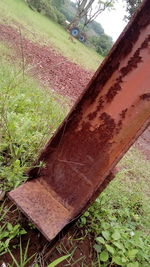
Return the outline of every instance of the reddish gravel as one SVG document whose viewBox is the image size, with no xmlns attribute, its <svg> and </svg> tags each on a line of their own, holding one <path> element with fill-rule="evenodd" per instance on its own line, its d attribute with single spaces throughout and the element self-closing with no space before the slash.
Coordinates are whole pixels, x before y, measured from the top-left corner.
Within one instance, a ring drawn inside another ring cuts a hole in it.
<svg viewBox="0 0 150 267">
<path fill-rule="evenodd" d="M 6 25 L 0 24 L 0 40 L 6 42 L 16 49 L 17 55 L 19 57 L 21 57 L 22 50 L 24 54 L 25 60 L 28 64 L 32 65 L 32 69 L 31 74 L 40 81 L 40 83 L 45 85 L 57 91 L 61 94 L 76 99 L 81 93 L 91 78 L 93 74 L 92 72 L 84 70 L 80 66 L 76 64 L 71 62 L 66 58 L 58 53 L 53 49 L 49 47 L 36 44 L 25 38 L 21 38 L 19 31 L 14 30 L 12 27 Z"/>
</svg>

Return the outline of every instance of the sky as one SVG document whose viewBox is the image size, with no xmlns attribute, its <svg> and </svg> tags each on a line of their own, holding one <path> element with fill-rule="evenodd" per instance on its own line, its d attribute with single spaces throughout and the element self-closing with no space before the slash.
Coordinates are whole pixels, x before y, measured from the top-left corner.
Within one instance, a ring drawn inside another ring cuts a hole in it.
<svg viewBox="0 0 150 267">
<path fill-rule="evenodd" d="M 123 30 L 126 25 L 126 23 L 123 19 L 125 14 L 125 8 L 123 2 L 122 4 L 122 0 L 118 0 L 118 1 L 115 5 L 115 9 L 110 11 L 107 10 L 100 14 L 96 21 L 100 23 L 104 29 L 105 33 L 109 35 L 113 38 L 113 41 L 116 41 L 119 36 Z"/>
</svg>

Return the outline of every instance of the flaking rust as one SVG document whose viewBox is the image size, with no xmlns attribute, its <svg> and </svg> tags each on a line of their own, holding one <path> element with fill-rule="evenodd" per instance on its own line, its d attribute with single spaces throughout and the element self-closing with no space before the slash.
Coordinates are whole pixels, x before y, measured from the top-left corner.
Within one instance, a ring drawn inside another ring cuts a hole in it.
<svg viewBox="0 0 150 267">
<path fill-rule="evenodd" d="M 99 68 L 78 101 L 62 124 L 51 139 L 35 164 L 37 166 L 41 160 L 45 162 L 45 167 L 41 168 L 36 167 L 31 169 L 28 174 L 30 179 L 24 184 L 9 193 L 9 196 L 18 206 L 35 224 L 48 240 L 52 240 L 66 225 L 80 216 L 90 204 L 107 185 L 114 176 L 111 172 L 114 167 L 124 154 L 148 125 L 150 118 L 150 76 L 149 72 L 150 62 L 150 0 L 145 0 L 136 15 L 124 31 L 108 56 Z"/>
</svg>

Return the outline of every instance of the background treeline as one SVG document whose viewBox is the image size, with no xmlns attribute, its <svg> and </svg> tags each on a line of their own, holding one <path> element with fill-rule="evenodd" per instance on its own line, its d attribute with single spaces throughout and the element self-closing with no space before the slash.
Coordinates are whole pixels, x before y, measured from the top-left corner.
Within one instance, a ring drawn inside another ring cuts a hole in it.
<svg viewBox="0 0 150 267">
<path fill-rule="evenodd" d="M 67 28 L 68 24 L 72 21 L 75 15 L 77 10 L 76 5 L 75 3 L 69 0 L 26 0 L 27 3 L 32 9 L 37 11 L 45 15 L 54 21 L 58 23 L 64 27 Z M 84 32 L 86 33 L 87 38 L 86 45 L 90 46 L 96 50 L 97 52 L 103 56 L 106 56 L 112 46 L 113 42 L 111 37 L 105 34 L 104 30 L 100 23 L 96 22 L 97 21 L 93 21 L 84 28 Z M 83 24 L 82 19 L 79 24 L 77 25 L 82 31 L 83 27 Z"/>
<path fill-rule="evenodd" d="M 62 1 L 58 1 L 56 0 L 56 2 L 51 0 L 25 0 L 31 9 L 36 10 L 44 15 L 45 15 L 54 21 L 64 26 L 66 26 L 66 18 L 63 14 L 58 7 L 60 5 L 56 5 L 60 2 L 64 2 Z"/>
</svg>

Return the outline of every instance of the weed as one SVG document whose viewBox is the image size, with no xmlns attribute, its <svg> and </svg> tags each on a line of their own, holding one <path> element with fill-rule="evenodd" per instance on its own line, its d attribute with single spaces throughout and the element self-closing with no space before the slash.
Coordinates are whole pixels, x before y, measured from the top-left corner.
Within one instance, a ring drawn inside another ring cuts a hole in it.
<svg viewBox="0 0 150 267">
<path fill-rule="evenodd" d="M 109 266 L 140 267 L 148 267 L 150 260 L 150 238 L 148 234 L 149 232 L 149 218 L 150 206 L 147 205 L 149 201 L 149 196 L 147 193 L 147 180 L 149 176 L 150 164 L 136 149 L 132 148 L 126 155 L 120 163 L 119 165 L 120 171 L 112 182 L 85 214 L 81 217 L 80 226 L 82 227 L 86 227 L 87 231 L 95 235 L 95 243 L 94 248 L 97 254 L 96 266 L 103 266 L 101 267 Z M 138 165 L 140 161 L 142 165 Z"/>
<path fill-rule="evenodd" d="M 70 253 L 69 255 L 66 255 L 59 258 L 54 261 L 47 266 L 49 267 L 53 267 L 57 266 L 57 265 L 65 260 L 70 257 Z"/>
<path fill-rule="evenodd" d="M 32 79 L 26 76 L 22 77 L 22 72 L 16 68 L 16 70 L 12 69 L 7 63 L 0 65 L 0 85 L 1 89 L 0 96 L 0 122 L 1 126 L 0 135 L 0 181 L 1 179 L 0 188 L 7 190 L 16 187 L 26 179 L 25 172 L 33 163 L 39 152 L 60 123 L 64 117 L 68 107 L 64 102 L 63 98 L 53 94 L 53 95 L 47 90 L 43 90 L 38 88 L 37 84 L 32 81 Z"/>
<path fill-rule="evenodd" d="M 28 240 L 25 248 L 25 251 L 23 252 L 21 239 L 20 237 L 20 242 L 19 246 L 20 250 L 20 259 L 18 262 L 15 257 L 9 249 L 8 248 L 9 253 L 13 260 L 13 264 L 15 263 L 16 267 L 22 267 L 26 266 L 26 265 L 30 260 L 31 262 L 31 260 L 35 255 L 35 254 L 29 257 L 28 256 L 28 252 L 29 244 L 30 240 Z M 8 265 L 11 267 L 13 265 Z"/>
<path fill-rule="evenodd" d="M 0 242 L 0 256 L 1 256 L 7 252 L 8 252 L 9 245 L 11 241 L 12 240 L 16 237 L 18 237 L 22 235 L 26 234 L 26 231 L 22 228 L 20 224 L 18 223 L 14 225 L 7 221 L 6 216 L 11 207 L 9 209 L 5 204 L 5 202 L 2 203 L 0 207 Z"/>
</svg>

